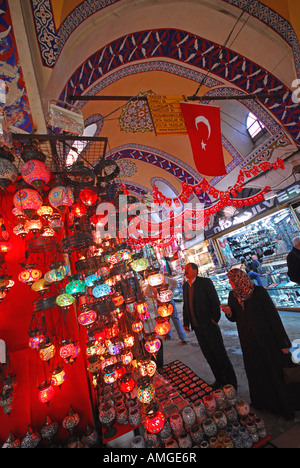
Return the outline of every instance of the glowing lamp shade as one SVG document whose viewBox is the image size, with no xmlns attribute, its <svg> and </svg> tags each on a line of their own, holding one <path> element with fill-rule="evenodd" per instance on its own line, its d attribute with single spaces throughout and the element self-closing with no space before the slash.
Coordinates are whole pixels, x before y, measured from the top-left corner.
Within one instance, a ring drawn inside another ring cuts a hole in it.
<svg viewBox="0 0 300 468">
<path fill-rule="evenodd" d="M 151 381 L 148 377 L 143 377 L 137 381 L 137 388 L 138 386 L 137 394 L 137 398 L 140 402 L 144 404 L 148 404 L 151 402 L 155 395 L 155 389 L 153 384 Z"/>
<path fill-rule="evenodd" d="M 18 280 L 23 283 L 30 285 L 32 285 L 35 281 L 39 280 L 42 276 L 42 272 L 40 270 L 34 269 L 26 269 L 28 270 L 23 270 L 18 276 Z"/>
<path fill-rule="evenodd" d="M 74 197 L 72 189 L 68 187 L 61 186 L 57 186 L 50 191 L 48 197 L 50 205 L 58 210 L 63 214 L 65 213 L 67 207 L 71 206 L 74 202 Z"/>
<path fill-rule="evenodd" d="M 147 432 L 151 434 L 156 434 L 160 432 L 163 428 L 165 423 L 165 417 L 162 412 L 158 410 L 158 406 L 154 404 L 151 408 L 151 404 L 146 413 L 146 417 L 144 422 L 144 426 Z"/>
<path fill-rule="evenodd" d="M 110 365 L 106 367 L 104 371 L 103 380 L 105 384 L 109 384 L 111 385 L 116 382 L 117 378 L 118 378 L 114 365 Z"/>
<path fill-rule="evenodd" d="M 32 189 L 23 189 L 15 193 L 13 200 L 14 207 L 19 210 L 24 212 L 26 216 L 30 216 L 42 206 L 43 202 L 42 198 L 36 190 Z"/>
<path fill-rule="evenodd" d="M 68 284 L 67 285 L 65 289 L 66 293 L 73 295 L 79 295 L 85 292 L 85 282 L 80 280 L 75 280 L 73 281 L 72 281 Z"/>
<path fill-rule="evenodd" d="M 106 338 L 106 330 L 104 329 L 100 329 L 102 330 L 97 329 L 94 333 L 94 338 L 97 342 L 101 342 L 105 340 Z"/>
<path fill-rule="evenodd" d="M 112 299 L 116 307 L 120 307 L 124 302 L 125 301 L 123 296 L 121 294 L 117 293 L 112 297 Z"/>
<path fill-rule="evenodd" d="M 170 330 L 170 324 L 168 320 L 163 318 L 164 317 L 157 317 L 156 320 L 157 323 L 156 324 L 154 328 L 154 329 L 157 335 L 164 336 L 168 334 Z"/>
<path fill-rule="evenodd" d="M 124 365 L 128 365 L 132 362 L 133 358 L 133 353 L 129 350 L 131 349 L 125 349 L 120 353 L 121 361 Z"/>
<path fill-rule="evenodd" d="M 41 190 L 49 181 L 51 177 L 51 173 L 49 169 L 42 161 L 36 160 L 31 160 L 26 162 L 22 168 L 21 175 L 25 182 L 39 190 Z"/>
<path fill-rule="evenodd" d="M 126 348 L 130 348 L 134 346 L 135 341 L 135 337 L 131 334 L 126 334 L 123 338 L 124 345 Z"/>
<path fill-rule="evenodd" d="M 28 232 L 37 233 L 41 230 L 43 226 L 41 221 L 38 217 L 37 219 L 32 218 L 32 219 L 26 221 L 25 224 L 25 228 Z"/>
<path fill-rule="evenodd" d="M 34 282 L 31 287 L 32 290 L 36 292 L 42 293 L 48 289 L 48 286 L 44 278 L 42 278 L 35 281 Z"/>
<path fill-rule="evenodd" d="M 164 275 L 159 273 L 155 274 L 153 274 L 148 277 L 148 284 L 153 287 L 157 287 L 162 285 L 164 282 Z"/>
<path fill-rule="evenodd" d="M 117 378 L 119 379 L 124 375 L 126 374 L 126 368 L 121 362 L 117 362 L 115 366 L 115 370 L 117 374 Z"/>
<path fill-rule="evenodd" d="M 18 171 L 16 167 L 10 160 L 1 158 L 0 161 L 0 175 L 1 173 L 0 180 L 0 186 L 5 189 L 10 185 L 10 184 L 15 182 L 18 176 Z"/>
<path fill-rule="evenodd" d="M 61 348 L 60 346 L 59 354 L 62 359 L 67 363 L 71 364 L 76 360 L 80 353 L 80 348 L 78 344 L 77 343 L 69 342 L 63 342 Z"/>
<path fill-rule="evenodd" d="M 82 190 L 81 190 L 79 194 L 79 197 L 82 203 L 87 206 L 91 206 L 95 204 L 97 202 L 98 196 L 92 189 L 86 188 Z"/>
<path fill-rule="evenodd" d="M 78 321 L 80 325 L 88 327 L 86 326 L 88 326 L 95 322 L 97 318 L 97 313 L 93 310 L 89 310 L 81 313 L 78 317 Z"/>
<path fill-rule="evenodd" d="M 101 298 L 106 296 L 110 294 L 111 292 L 111 288 L 109 285 L 105 284 L 102 284 L 95 286 L 92 291 L 92 295 L 96 298 Z"/>
<path fill-rule="evenodd" d="M 144 258 L 140 259 L 138 259 L 134 261 L 131 263 L 131 267 L 135 272 L 139 272 L 144 271 L 147 269 L 149 264 L 148 259 Z"/>
<path fill-rule="evenodd" d="M 74 303 L 75 299 L 71 294 L 65 293 L 63 293 L 58 296 L 57 295 L 56 301 L 57 305 L 63 308 L 65 307 L 69 307 L 70 306 Z"/>
<path fill-rule="evenodd" d="M 19 224 L 13 228 L 13 230 L 14 234 L 22 238 L 26 237 L 26 236 L 28 233 L 28 231 L 23 224 L 19 223 L 21 224 Z"/>
<path fill-rule="evenodd" d="M 54 394 L 54 389 L 51 384 L 51 381 L 49 380 L 44 382 L 38 386 L 39 392 L 39 393 L 38 397 L 40 402 L 44 404 L 49 404 L 50 400 L 53 398 Z"/>
<path fill-rule="evenodd" d="M 111 342 L 108 346 L 108 351 L 110 355 L 116 355 L 120 354 L 120 353 L 124 347 L 124 345 L 122 341 L 117 341 L 115 342 Z"/>
<path fill-rule="evenodd" d="M 53 208 L 50 206 L 47 205 L 43 205 L 37 210 L 37 214 L 41 217 L 46 220 L 50 218 L 52 216 L 53 212 Z"/>
<path fill-rule="evenodd" d="M 140 359 L 137 362 L 139 372 L 142 377 L 147 377 L 145 376 L 151 377 L 155 374 L 157 366 L 156 367 L 156 363 L 150 358 L 144 357 Z"/>
<path fill-rule="evenodd" d="M 132 329 L 135 333 L 139 333 L 143 330 L 144 326 L 142 321 L 140 320 L 134 320 L 136 321 L 132 322 Z"/>
<path fill-rule="evenodd" d="M 136 384 L 136 383 L 131 374 L 132 373 L 126 373 L 121 377 L 119 386 L 120 390 L 124 393 L 130 393 L 134 388 Z"/>
<path fill-rule="evenodd" d="M 39 349 L 40 345 L 45 341 L 45 336 L 42 331 L 37 329 L 38 330 L 36 330 L 29 332 L 29 343 L 28 343 L 30 348 L 35 350 Z"/>
<path fill-rule="evenodd" d="M 58 366 L 58 367 L 52 370 L 51 373 L 51 381 L 52 385 L 57 386 L 61 386 L 64 382 L 66 378 L 66 374 L 62 366 Z"/>
<path fill-rule="evenodd" d="M 136 305 L 137 311 L 140 319 L 144 321 L 145 321 L 150 318 L 150 315 L 148 305 L 146 302 L 138 302 Z"/>
<path fill-rule="evenodd" d="M 173 297 L 173 292 L 171 290 L 167 289 L 165 290 L 160 291 L 158 295 L 157 296 L 157 300 L 162 303 L 167 303 L 171 301 Z"/>
<path fill-rule="evenodd" d="M 54 356 L 56 352 L 56 349 L 53 343 L 43 343 L 40 345 L 39 352 L 39 357 L 40 357 L 42 361 L 50 361 Z"/>
<path fill-rule="evenodd" d="M 86 206 L 82 203 L 77 203 L 72 206 L 72 213 L 73 213 L 75 217 L 79 217 L 79 218 L 84 216 L 87 212 L 87 210 Z"/>
<path fill-rule="evenodd" d="M 56 234 L 54 229 L 48 227 L 44 227 L 41 235 L 44 237 L 54 237 L 55 235 Z"/>
<path fill-rule="evenodd" d="M 102 267 L 100 268 L 99 269 L 97 273 L 98 273 L 98 274 L 101 278 L 105 278 L 109 276 L 110 274 L 110 268 L 108 267 Z"/>
<path fill-rule="evenodd" d="M 100 277 L 98 274 L 95 274 L 88 276 L 84 279 L 86 286 L 91 287 L 93 287 L 95 285 L 96 281 L 97 281 L 101 278 Z"/>
<path fill-rule="evenodd" d="M 173 312 L 173 306 L 170 302 L 169 304 L 164 304 L 158 307 L 157 311 L 160 316 L 164 318 L 167 318 L 171 316 Z"/>
<path fill-rule="evenodd" d="M 161 347 L 161 343 L 159 339 L 155 337 L 150 337 L 146 340 L 145 345 L 145 349 L 148 353 L 153 354 L 154 354 L 159 351 L 160 347 Z"/>
<path fill-rule="evenodd" d="M 63 280 L 67 274 L 70 268 L 65 265 L 62 265 L 58 268 L 56 268 L 49 271 L 45 274 L 45 280 L 49 283 L 53 283 L 58 282 Z"/>
</svg>

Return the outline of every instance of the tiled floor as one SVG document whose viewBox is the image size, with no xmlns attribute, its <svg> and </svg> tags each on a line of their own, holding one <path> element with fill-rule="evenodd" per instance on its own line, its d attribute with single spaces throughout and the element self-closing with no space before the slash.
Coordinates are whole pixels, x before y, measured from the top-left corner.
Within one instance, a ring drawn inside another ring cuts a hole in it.
<svg viewBox="0 0 300 468">
<path fill-rule="evenodd" d="M 164 352 L 164 364 L 168 363 L 178 359 L 191 368 L 196 374 L 209 383 L 213 382 L 214 378 L 208 365 L 201 352 L 194 332 L 187 333 L 187 345 L 182 346 L 179 340 L 175 329 L 171 319 L 170 321 L 171 325 L 172 339 L 164 342 L 163 350 Z M 296 448 L 300 447 L 300 412 L 296 414 L 295 419 L 291 421 L 287 421 L 283 419 L 266 412 L 256 412 L 263 418 L 266 424 L 268 432 L 271 438 L 271 443 L 270 447 L 274 446 L 282 448 L 287 448 L 292 447 Z M 226 318 L 223 317 L 219 323 L 227 350 L 232 363 L 235 369 L 239 384 L 238 393 L 239 398 L 250 402 L 247 378 L 244 370 L 242 353 L 241 353 L 239 340 L 235 324 L 229 322 Z M 280 314 L 284 325 L 291 340 L 300 339 L 300 314 L 284 313 Z M 182 303 L 176 302 L 179 317 L 182 318 Z"/>
</svg>

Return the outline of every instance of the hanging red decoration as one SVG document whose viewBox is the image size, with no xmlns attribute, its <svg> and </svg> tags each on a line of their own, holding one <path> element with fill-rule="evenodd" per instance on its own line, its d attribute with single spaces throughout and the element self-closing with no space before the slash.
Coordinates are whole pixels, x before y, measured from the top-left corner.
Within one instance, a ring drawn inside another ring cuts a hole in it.
<svg viewBox="0 0 300 468">
<path fill-rule="evenodd" d="M 73 213 L 75 217 L 79 217 L 80 218 L 84 216 L 87 212 L 87 210 L 86 206 L 82 203 L 77 203 L 73 205 L 72 206 L 72 213 Z"/>
<path fill-rule="evenodd" d="M 134 388 L 136 383 L 134 379 L 132 377 L 131 373 L 127 373 L 123 375 L 120 380 L 120 384 L 119 386 L 120 390 L 124 393 L 130 393 Z"/>
<path fill-rule="evenodd" d="M 160 432 L 163 428 L 165 423 L 165 418 L 162 412 L 158 410 L 158 406 L 156 402 L 152 402 L 154 403 L 150 404 L 146 412 L 146 417 L 144 422 L 144 426 L 147 432 L 151 434 L 156 434 Z"/>
<path fill-rule="evenodd" d="M 87 206 L 91 206 L 95 204 L 98 198 L 98 196 L 92 189 L 86 188 L 82 190 L 81 190 L 79 194 L 79 197 L 82 203 Z"/>
<path fill-rule="evenodd" d="M 39 393 L 38 397 L 40 402 L 44 404 L 49 404 L 50 400 L 53 398 L 54 394 L 54 389 L 51 384 L 51 381 L 49 380 L 44 382 L 38 386 L 39 392 Z"/>
</svg>

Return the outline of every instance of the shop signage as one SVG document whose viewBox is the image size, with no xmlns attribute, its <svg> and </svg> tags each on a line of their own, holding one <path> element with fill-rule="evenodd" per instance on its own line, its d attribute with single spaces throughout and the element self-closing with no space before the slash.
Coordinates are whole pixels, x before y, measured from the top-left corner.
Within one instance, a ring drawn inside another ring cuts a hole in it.
<svg viewBox="0 0 300 468">
<path fill-rule="evenodd" d="M 222 218 L 218 220 L 218 223 L 211 228 L 205 230 L 205 238 L 207 239 L 212 237 L 231 228 L 244 223 L 255 217 L 260 215 L 265 212 L 267 212 L 276 206 L 280 206 L 286 204 L 292 200 L 300 195 L 300 182 L 298 182 L 285 189 L 278 193 L 275 198 L 269 200 L 265 200 L 259 204 L 249 207 L 245 210 L 239 213 L 238 215 L 228 219 Z"/>
<path fill-rule="evenodd" d="M 149 107 L 156 134 L 157 135 L 170 135 L 187 134 L 187 131 L 184 118 L 181 111 L 180 102 L 185 100 L 185 96 L 165 96 L 153 94 L 148 94 L 147 97 Z"/>
</svg>

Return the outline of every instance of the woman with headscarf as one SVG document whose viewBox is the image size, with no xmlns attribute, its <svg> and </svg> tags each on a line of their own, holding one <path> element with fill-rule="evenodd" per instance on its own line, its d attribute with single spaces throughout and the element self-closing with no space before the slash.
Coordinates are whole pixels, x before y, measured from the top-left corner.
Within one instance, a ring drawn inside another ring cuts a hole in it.
<svg viewBox="0 0 300 468">
<path fill-rule="evenodd" d="M 289 418 L 293 417 L 294 412 L 300 408 L 298 397 L 300 391 L 295 392 L 295 387 L 291 385 L 285 385 L 283 371 L 291 344 L 276 308 L 268 293 L 263 287 L 254 285 L 247 274 L 242 269 L 231 269 L 227 275 L 233 290 L 229 293 L 228 308 L 222 308 L 230 322 L 236 322 L 243 355 L 244 365 L 248 380 L 252 407 L 256 409 L 267 410 L 274 414 L 278 414 Z"/>
</svg>

